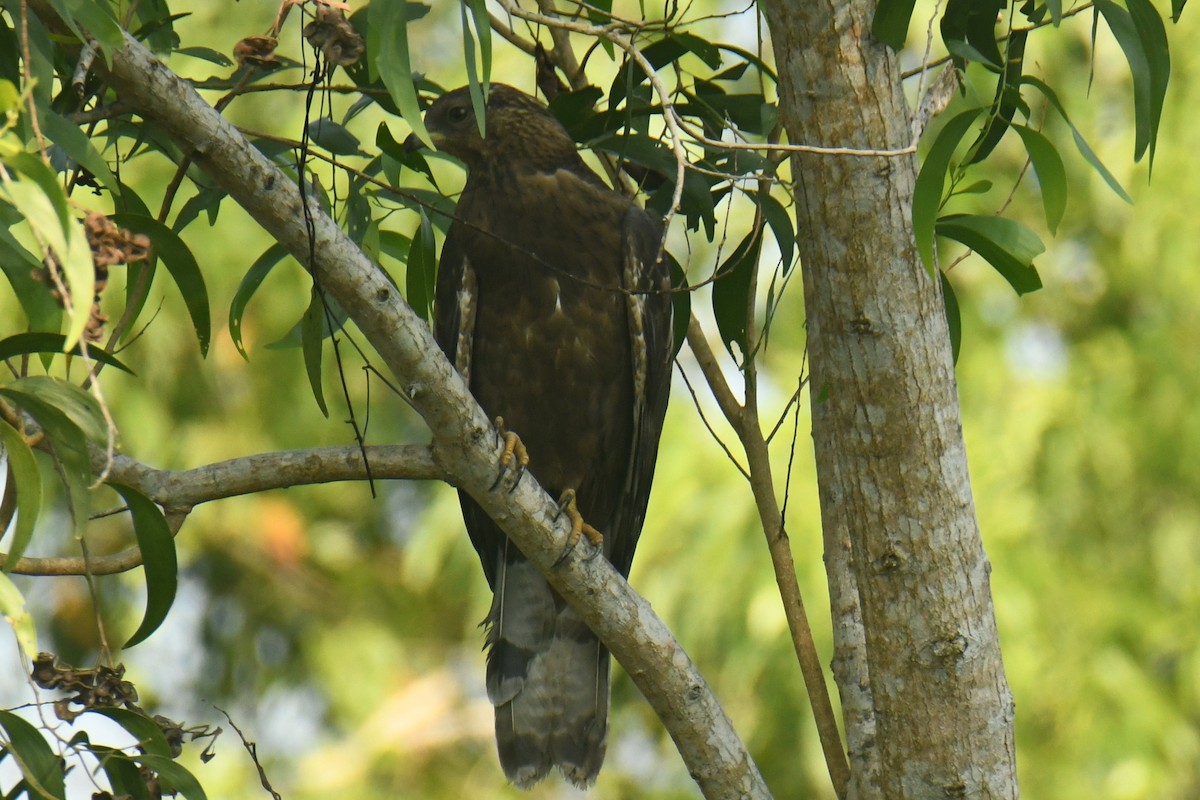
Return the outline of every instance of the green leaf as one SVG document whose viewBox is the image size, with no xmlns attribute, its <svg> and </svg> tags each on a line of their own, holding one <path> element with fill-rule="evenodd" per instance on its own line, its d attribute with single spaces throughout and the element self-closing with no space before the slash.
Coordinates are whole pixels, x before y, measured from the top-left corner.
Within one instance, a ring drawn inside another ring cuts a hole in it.
<svg viewBox="0 0 1200 800">
<path fill-rule="evenodd" d="M 1138 6 L 1138 0 L 1130 2 L 1130 12 L 1110 0 L 1095 0 L 1094 5 L 1104 18 L 1125 55 L 1130 68 L 1134 93 L 1135 129 L 1135 149 L 1134 160 L 1138 162 L 1149 148 L 1151 163 L 1169 72 L 1169 56 L 1162 22 L 1152 7 Z M 1139 16 L 1136 21 L 1131 11 L 1139 7 Z"/>
<path fill-rule="evenodd" d="M 874 38 L 890 47 L 895 51 L 901 50 L 904 46 L 910 21 L 915 5 L 915 0 L 879 0 L 872 23 L 871 33 Z"/>
<path fill-rule="evenodd" d="M 0 388 L 0 393 L 27 412 L 41 427 L 51 445 L 60 467 L 58 472 L 65 484 L 76 532 L 81 531 L 87 520 L 91 470 L 87 440 L 104 441 L 106 432 L 99 409 L 93 398 L 77 386 L 47 376 L 31 376 L 14 381 Z"/>
<path fill-rule="evenodd" d="M 776 240 L 780 251 L 785 276 L 792 265 L 795 248 L 795 243 L 791 217 L 782 204 L 768 193 L 751 193 L 761 207 L 764 218 Z"/>
<path fill-rule="evenodd" d="M 960 308 L 951 284 L 944 273 L 939 272 L 944 307 L 952 349 L 952 361 L 956 364 L 960 355 L 962 330 Z"/>
<path fill-rule="evenodd" d="M 32 276 L 41 267 L 39 261 L 0 224 L 0 269 L 11 284 L 32 329 L 38 331 L 57 331 L 61 328 L 62 310 L 50 294 L 50 288 Z M 0 203 L 0 223 L 16 224 L 16 211 L 11 207 Z M 6 211 L 13 213 L 14 220 L 4 219 Z"/>
<path fill-rule="evenodd" d="M 363 155 L 358 138 L 351 133 L 348 129 L 327 117 L 323 117 L 311 121 L 307 127 L 307 134 L 312 143 L 334 155 Z"/>
<path fill-rule="evenodd" d="M 424 124 L 411 70 L 407 27 L 408 16 L 406 3 L 397 2 L 379 2 L 368 5 L 369 24 L 372 40 L 378 35 L 379 49 L 374 55 L 374 63 L 383 82 L 402 117 L 422 142 L 433 150 L 434 145 Z"/>
<path fill-rule="evenodd" d="M 81 42 L 86 41 L 85 30 L 101 44 L 107 61 L 111 61 L 111 52 L 122 47 L 124 43 L 123 32 L 115 17 L 110 3 L 93 0 L 51 0 L 52 4 Z"/>
<path fill-rule="evenodd" d="M 197 779 L 185 768 L 177 762 L 169 758 L 153 754 L 139 754 L 132 756 L 133 760 L 158 773 L 164 785 L 164 794 L 169 792 L 182 794 L 188 800 L 207 800 L 206 794 Z"/>
<path fill-rule="evenodd" d="M 6 573 L 19 561 L 32 537 L 36 522 L 40 514 L 42 499 L 41 476 L 32 451 L 19 432 L 4 421 L 0 419 L 0 449 L 7 459 L 7 478 L 12 484 L 8 489 L 15 492 L 16 520 L 13 526 L 13 534 L 7 549 L 7 555 L 0 567 Z M 0 607 L 0 612 L 12 619 L 16 613 Z M 28 650 L 31 655 L 38 651 Z"/>
<path fill-rule="evenodd" d="M 174 540 L 163 514 L 155 503 L 133 487 L 111 482 L 107 484 L 122 496 L 129 508 L 146 578 L 147 594 L 146 608 L 141 624 L 123 647 L 130 648 L 148 638 L 163 622 L 175 599 L 178 579 L 178 565 Z"/>
<path fill-rule="evenodd" d="M 468 2 L 464 1 L 460 5 L 462 20 L 463 42 L 469 89 L 481 136 L 485 135 L 486 103 L 490 82 L 492 54 L 490 21 L 485 0 L 469 0 L 471 14 L 479 44 L 481 71 L 477 69 L 475 54 L 475 38 L 472 34 L 468 23 L 467 10 Z"/>
<path fill-rule="evenodd" d="M 127 796 L 133 800 L 150 800 L 145 780 L 137 763 L 121 751 L 93 743 L 89 748 L 98 759 L 113 792 L 118 797 Z"/>
<path fill-rule="evenodd" d="M 179 289 L 195 330 L 202 357 L 206 355 L 211 339 L 211 319 L 207 288 L 199 266 L 190 250 L 177 233 L 155 219 L 133 214 L 114 214 L 111 219 L 120 226 L 149 237 L 152 243 L 154 257 L 161 260 Z"/>
<path fill-rule="evenodd" d="M 0 361 L 27 354 L 40 353 L 60 354 L 64 352 L 66 337 L 60 334 L 41 332 L 29 332 L 13 335 L 0 341 Z M 109 353 L 97 347 L 89 347 L 88 356 L 95 361 L 118 368 L 128 373 L 133 374 L 131 369 Z M 77 344 L 68 352 L 73 355 L 82 355 L 82 347 Z"/>
<path fill-rule="evenodd" d="M 32 659 L 38 652 L 36 629 L 32 615 L 26 610 L 23 596 L 7 574 L 0 573 L 0 615 L 11 625 L 19 647 L 25 658 Z M 9 563 L 15 564 L 16 560 L 11 554 Z"/>
<path fill-rule="evenodd" d="M 109 708 L 89 708 L 86 713 L 96 714 L 107 718 L 118 724 L 136 740 L 138 746 L 147 752 L 165 757 L 171 757 L 171 748 L 159 725 L 152 719 L 144 714 L 123 708 L 113 707 Z"/>
<path fill-rule="evenodd" d="M 1183 9 L 1186 4 L 1187 0 L 1171 0 L 1172 14 L 1172 21 L 1177 23 L 1181 15 Z"/>
<path fill-rule="evenodd" d="M 0 711 L 0 727 L 4 731 L 10 753 L 15 757 L 24 778 L 34 790 L 28 796 L 40 799 L 44 797 L 65 800 L 65 769 L 58 755 L 53 751 L 40 731 L 24 719 L 9 711 Z"/>
<path fill-rule="evenodd" d="M 39 401 L 54 408 L 87 437 L 97 442 L 104 442 L 107 438 L 106 426 L 98 404 L 88 392 L 75 385 L 59 379 L 47 376 L 28 376 L 13 381 L 0 388 L 0 394 L 6 394 L 37 418 L 36 410 L 27 406 L 30 401 Z"/>
<path fill-rule="evenodd" d="M 932 277 L 934 269 L 935 227 L 945 185 L 945 179 L 952 156 L 970 127 L 985 109 L 976 108 L 962 112 L 946 123 L 934 141 L 923 162 L 914 188 L 912 214 L 915 242 L 923 262 Z"/>
<path fill-rule="evenodd" d="M 971 155 L 967 163 L 978 163 L 989 155 L 1008 129 L 1017 107 L 1021 103 L 1020 90 L 1027 32 L 1016 32 L 1009 35 L 1004 66 L 998 83 L 990 115 L 984 128 L 971 148 Z"/>
<path fill-rule="evenodd" d="M 1019 134 L 1029 155 L 1039 182 L 1048 230 L 1054 235 L 1064 214 L 1067 200 L 1067 178 L 1063 162 L 1057 150 L 1047 137 L 1034 129 L 1021 125 L 1012 125 L 1013 129 Z"/>
<path fill-rule="evenodd" d="M 689 287 L 686 274 L 679 262 L 668 252 L 664 250 L 663 256 L 668 262 L 670 266 L 672 286 L 674 290 L 672 294 L 674 354 L 677 355 L 686 340 L 687 331 L 691 317 L 691 291 L 683 291 Z"/>
<path fill-rule="evenodd" d="M 1033 259 L 1044 251 L 1044 245 L 1034 232 L 1017 221 L 990 215 L 949 215 L 938 220 L 937 229 L 938 234 L 962 243 L 988 261 L 1010 284 L 1019 295 L 1034 291 L 1043 287 L 1040 278 L 1032 263 Z"/>
<path fill-rule="evenodd" d="M 323 415 L 328 417 L 328 411 L 323 392 L 322 369 L 323 344 L 327 330 L 322 292 L 315 283 L 312 288 L 309 305 L 301 321 L 300 327 L 302 350 L 306 373 L 311 390 L 318 406 Z"/>
<path fill-rule="evenodd" d="M 40 124 L 47 137 L 73 160 L 91 173 L 113 194 L 120 194 L 120 186 L 100 152 L 96 150 L 91 141 L 77 126 L 48 108 L 38 110 Z"/>
<path fill-rule="evenodd" d="M 203 60 L 219 66 L 227 67 L 232 66 L 234 62 L 224 54 L 211 48 L 200 46 L 180 47 L 172 52 L 176 54 L 187 56 Z"/>
<path fill-rule="evenodd" d="M 406 298 L 409 304 L 423 320 L 431 320 L 436 277 L 436 262 L 434 232 L 429 218 L 422 209 L 420 225 L 413 235 L 407 258 L 406 279 Z"/>
<path fill-rule="evenodd" d="M 749 355 L 746 337 L 747 315 L 749 311 L 749 288 L 761 249 L 762 231 L 761 225 L 757 230 L 751 231 L 739 244 L 717 271 L 712 292 L 713 309 L 716 322 L 727 350 L 740 368 L 744 368 Z M 736 344 L 740 352 L 735 352 L 732 346 Z"/>
<path fill-rule="evenodd" d="M 1071 130 L 1075 144 L 1081 154 L 1101 176 L 1113 191 L 1126 202 L 1132 204 L 1132 199 L 1108 169 L 1103 164 L 1071 121 L 1057 94 L 1049 85 L 1037 78 L 1027 75 L 1022 78 L 1022 82 L 1031 85 L 1040 90 L 1050 104 L 1055 108 Z"/>
<path fill-rule="evenodd" d="M 282 244 L 274 243 L 255 260 L 239 285 L 231 302 L 229 316 L 229 327 L 231 338 L 238 351 L 248 362 L 249 358 L 243 344 L 243 317 L 250 300 L 270 272 L 288 253 Z"/>
<path fill-rule="evenodd" d="M 1170 73 L 1170 62 L 1169 47 L 1164 24 L 1155 7 L 1147 0 L 1125 0 L 1145 57 L 1149 73 L 1149 156 L 1148 165 L 1152 167 Z M 1134 159 L 1140 158 L 1140 152 Z"/>
</svg>

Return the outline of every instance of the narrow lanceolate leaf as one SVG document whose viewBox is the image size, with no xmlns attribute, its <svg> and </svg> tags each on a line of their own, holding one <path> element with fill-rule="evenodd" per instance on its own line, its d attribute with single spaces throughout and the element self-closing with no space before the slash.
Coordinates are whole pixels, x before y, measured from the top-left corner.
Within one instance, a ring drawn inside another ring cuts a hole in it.
<svg viewBox="0 0 1200 800">
<path fill-rule="evenodd" d="M 82 355 L 82 347 L 78 344 L 68 350 L 66 348 L 66 337 L 60 334 L 43 332 L 25 332 L 8 337 L 0 341 L 0 361 L 18 356 L 36 353 L 55 354 L 67 352 L 73 355 Z M 88 348 L 88 357 L 95 361 L 112 366 L 128 373 L 133 374 L 129 367 L 107 352 L 97 347 Z"/>
<path fill-rule="evenodd" d="M 430 219 L 422 209 L 420 226 L 413 236 L 408 253 L 406 272 L 406 298 L 409 304 L 424 321 L 431 319 L 436 274 L 435 241 Z"/>
<path fill-rule="evenodd" d="M 0 394 L 31 416 L 42 429 L 58 462 L 58 473 L 65 483 L 75 530 L 81 532 L 87 520 L 91 468 L 87 444 L 89 438 L 100 443 L 105 437 L 105 427 L 97 404 L 88 394 L 78 387 L 47 376 L 31 376 L 14 381 L 0 388 Z"/>
<path fill-rule="evenodd" d="M 947 321 L 949 335 L 952 347 L 952 360 L 956 365 L 961 349 L 961 338 L 962 332 L 960 308 L 951 284 L 943 272 L 939 274 L 942 290 L 944 308 Z"/>
<path fill-rule="evenodd" d="M 969 163 L 976 163 L 985 159 L 993 150 L 1008 129 L 1016 110 L 1021 103 L 1020 90 L 1027 32 L 1013 32 L 1008 38 L 1004 68 L 998 82 L 991 112 L 986 125 L 976 141 L 972 146 Z"/>
<path fill-rule="evenodd" d="M 24 719 L 9 711 L 0 711 L 0 727 L 3 731 L 8 750 L 14 757 L 23 777 L 34 790 L 28 795 L 39 799 L 48 798 L 65 799 L 64 767 L 39 730 Z"/>
<path fill-rule="evenodd" d="M 765 220 L 776 240 L 780 251 L 785 276 L 791 267 L 795 251 L 795 239 L 791 216 L 779 201 L 767 193 L 753 193 L 755 200 L 759 203 Z"/>
<path fill-rule="evenodd" d="M 924 264 L 932 276 L 934 267 L 935 228 L 945 185 L 945 180 L 952 156 L 969 129 L 984 109 L 976 108 L 961 113 L 953 118 L 942 128 L 926 156 L 915 184 L 913 198 L 912 218 L 915 242 Z"/>
<path fill-rule="evenodd" d="M 24 598 L 19 590 L 7 574 L 0 573 L 0 617 L 4 618 L 12 628 L 20 650 L 26 659 L 32 659 L 39 651 L 37 643 L 36 630 L 32 616 L 25 607 Z"/>
<path fill-rule="evenodd" d="M 871 32 L 873 37 L 897 51 L 901 50 L 904 46 L 910 21 L 915 5 L 915 0 L 880 0 L 873 19 Z"/>
<path fill-rule="evenodd" d="M 134 232 L 146 235 L 152 242 L 154 258 L 161 260 L 180 291 L 194 328 L 202 356 L 206 355 L 211 339 L 211 320 L 209 300 L 203 275 L 195 258 L 187 246 L 175 231 L 154 219 L 139 215 L 122 213 L 110 217 L 115 223 Z"/>
<path fill-rule="evenodd" d="M 937 234 L 958 241 L 974 251 L 991 264 L 1010 284 L 1019 295 L 1034 291 L 1042 287 L 1040 277 L 1033 265 L 1033 259 L 1044 251 L 1044 245 L 1034 232 L 1017 221 L 996 216 L 964 215 L 952 215 L 938 219 Z"/>
<path fill-rule="evenodd" d="M 19 561 L 31 538 L 40 512 L 42 499 L 41 478 L 33 453 L 19 432 L 4 421 L 0 419 L 0 444 L 7 461 L 7 481 L 12 483 L 8 490 L 15 491 L 16 520 L 12 528 L 13 534 L 7 548 L 7 555 L 0 566 L 6 573 Z M 0 612 L 9 617 L 9 612 L 0 607 Z M 0 471 L 2 471 L 4 459 L 0 459 Z"/>
<path fill-rule="evenodd" d="M 321 290 L 314 284 L 311 294 L 310 303 L 302 319 L 300 328 L 303 357 L 309 385 L 318 406 L 323 415 L 328 417 L 328 411 L 323 392 L 322 377 L 322 369 L 323 343 L 327 329 L 325 317 L 325 310 Z"/>
<path fill-rule="evenodd" d="M 142 558 L 147 588 L 147 602 L 142 621 L 137 630 L 123 646 L 129 648 L 145 640 L 161 625 L 174 601 L 177 589 L 178 567 L 174 540 L 164 517 L 157 505 L 136 489 L 116 483 L 108 484 L 122 496 L 130 510 L 135 535 Z"/>
<path fill-rule="evenodd" d="M 244 359 L 249 360 L 243 344 L 243 317 L 250 300 L 270 272 L 287 254 L 286 247 L 276 242 L 256 259 L 242 280 L 230 304 L 229 321 L 229 329 L 232 341 Z"/>
<path fill-rule="evenodd" d="M 171 747 L 158 724 L 152 719 L 140 713 L 123 708 L 92 708 L 87 712 L 106 717 L 119 725 L 134 738 L 140 748 L 146 752 L 165 757 L 171 757 Z"/>
<path fill-rule="evenodd" d="M 763 227 L 759 227 L 751 232 L 738 244 L 734 251 L 718 269 L 712 292 L 713 311 L 717 326 L 727 350 L 738 365 L 743 368 L 749 353 L 746 337 L 747 317 L 749 310 L 749 288 L 761 249 Z"/>
<path fill-rule="evenodd" d="M 474 109 L 481 136 L 485 134 L 486 102 L 490 80 L 492 52 L 491 43 L 491 27 L 485 0 L 465 0 L 460 6 L 461 12 L 465 63 L 468 75 L 468 83 Z M 479 63 L 477 68 L 475 38 L 472 34 L 468 22 L 467 12 L 468 2 L 478 41 Z"/>
<path fill-rule="evenodd" d="M 1121 48 L 1129 65 L 1133 84 L 1135 117 L 1135 161 L 1140 160 L 1149 148 L 1152 159 L 1169 72 L 1169 57 L 1163 25 L 1155 10 L 1145 0 L 1129 2 L 1130 12 L 1110 0 L 1095 0 L 1095 6 L 1105 20 Z M 1136 19 L 1131 12 L 1135 8 L 1139 9 Z"/>
<path fill-rule="evenodd" d="M 198 780 L 184 767 L 176 761 L 160 755 L 151 754 L 132 755 L 132 759 L 157 773 L 163 785 L 164 793 L 168 792 L 181 794 L 186 800 L 207 800 L 207 796 Z"/>
<path fill-rule="evenodd" d="M 1025 146 L 1038 179 L 1048 229 L 1054 234 L 1064 214 L 1067 200 L 1067 179 L 1064 164 L 1057 150 L 1047 137 L 1034 129 L 1021 125 L 1012 125 L 1013 129 L 1018 133 Z"/>
<path fill-rule="evenodd" d="M 401 2 L 371 3 L 368 8 L 370 30 L 374 34 L 378 31 L 379 52 L 371 55 L 379 75 L 401 115 L 424 144 L 432 149 L 434 145 L 424 125 L 411 69 L 407 26 L 408 17 L 406 4 Z"/>
<path fill-rule="evenodd" d="M 38 110 L 39 122 L 48 138 L 80 166 L 92 173 L 100 182 L 114 194 L 120 194 L 120 186 L 101 154 L 93 145 L 91 140 L 77 126 L 48 108 Z"/>
<path fill-rule="evenodd" d="M 1149 166 L 1152 168 L 1158 132 L 1170 74 L 1170 59 L 1168 42 L 1163 21 L 1156 9 L 1149 0 L 1126 0 L 1130 15 L 1145 56 L 1149 73 L 1149 111 L 1150 115 L 1149 150 Z"/>
<path fill-rule="evenodd" d="M 1060 115 L 1070 128 L 1077 148 L 1082 155 L 1100 175 L 1114 192 L 1125 201 L 1132 204 L 1132 199 L 1116 178 L 1104 165 L 1071 121 L 1057 94 L 1049 85 L 1037 78 L 1027 75 L 1022 78 L 1022 82 L 1033 86 L 1041 91 L 1048 101 Z"/>
</svg>

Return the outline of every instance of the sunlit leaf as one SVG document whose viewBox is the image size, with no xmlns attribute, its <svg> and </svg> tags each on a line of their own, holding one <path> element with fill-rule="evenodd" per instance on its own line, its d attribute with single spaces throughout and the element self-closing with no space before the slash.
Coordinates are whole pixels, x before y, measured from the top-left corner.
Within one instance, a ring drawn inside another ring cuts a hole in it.
<svg viewBox="0 0 1200 800">
<path fill-rule="evenodd" d="M 481 136 L 486 135 L 486 103 L 490 81 L 492 52 L 491 43 L 491 27 L 485 0 L 465 0 L 460 5 L 465 62 L 468 78 L 468 86 Z M 468 4 L 470 8 L 470 18 L 476 28 L 473 36 L 468 18 Z M 476 38 L 478 38 L 479 64 L 476 64 Z"/>
<path fill-rule="evenodd" d="M 39 652 L 35 627 L 33 617 L 25 607 L 25 601 L 19 590 L 6 573 L 0 573 L 0 614 L 11 626 L 21 652 L 26 658 L 31 659 Z M 16 564 L 16 558 L 10 555 L 10 564 Z"/>
<path fill-rule="evenodd" d="M 368 15 L 372 39 L 378 38 L 379 51 L 372 54 L 379 75 L 404 120 L 423 143 L 432 149 L 434 145 L 424 124 L 417 95 L 410 63 L 408 33 L 408 16 L 406 3 L 397 2 L 381 2 L 368 5 Z"/>
<path fill-rule="evenodd" d="M 174 540 L 164 517 L 157 505 L 135 488 L 116 483 L 108 484 L 122 496 L 129 508 L 145 574 L 147 594 L 146 606 L 141 625 L 122 647 L 129 648 L 147 639 L 164 621 L 175 599 L 178 579 L 178 566 Z"/>
<path fill-rule="evenodd" d="M 0 444 L 7 460 L 7 479 L 14 485 L 7 488 L 15 493 L 16 521 L 12 528 L 13 533 L 7 548 L 7 557 L 0 566 L 6 573 L 19 561 L 32 537 L 34 528 L 41 511 L 42 495 L 41 476 L 32 451 L 19 432 L 4 421 L 0 419 Z M 3 607 L 0 611 L 6 616 L 13 617 Z M 0 459 L 0 475 L 3 471 L 4 459 Z M 38 652 L 31 649 L 30 654 Z"/>
</svg>

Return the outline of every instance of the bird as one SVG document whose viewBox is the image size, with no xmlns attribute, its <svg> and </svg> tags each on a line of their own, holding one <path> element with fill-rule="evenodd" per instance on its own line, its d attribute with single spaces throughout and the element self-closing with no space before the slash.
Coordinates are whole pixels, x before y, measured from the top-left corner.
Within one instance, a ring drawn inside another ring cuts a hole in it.
<svg viewBox="0 0 1200 800">
<path fill-rule="evenodd" d="M 644 520 L 668 399 L 674 351 L 670 269 L 661 252 L 662 222 L 632 199 L 608 186 L 583 160 L 567 130 L 539 100 L 506 84 L 490 84 L 482 134 L 467 86 L 444 93 L 429 106 L 423 119 L 435 147 L 463 162 L 468 173 L 441 251 L 434 296 L 434 338 L 489 416 L 503 419 L 511 453 L 515 442 L 521 465 L 553 496 L 561 496 L 592 542 L 623 577 L 627 577 Z M 494 706 L 498 757 L 509 782 L 528 789 L 555 769 L 581 789 L 593 784 L 606 754 L 611 656 L 592 631 L 468 494 L 460 490 L 461 515 L 495 597 L 485 621 L 486 688 Z"/>
</svg>

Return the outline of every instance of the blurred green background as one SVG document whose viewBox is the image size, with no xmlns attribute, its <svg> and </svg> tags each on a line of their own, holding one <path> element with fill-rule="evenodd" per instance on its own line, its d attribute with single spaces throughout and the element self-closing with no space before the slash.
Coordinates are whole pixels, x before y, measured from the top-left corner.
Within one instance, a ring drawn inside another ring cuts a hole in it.
<svg viewBox="0 0 1200 800">
<path fill-rule="evenodd" d="M 1200 200 L 1196 146 L 1200 144 L 1200 52 L 1185 47 L 1196 14 L 1171 29 L 1173 71 L 1154 170 L 1133 164 L 1132 104 L 1127 65 L 1104 31 L 1091 61 L 1087 15 L 1031 38 L 1027 69 L 1056 87 L 1082 133 L 1137 201 L 1131 207 L 1115 196 L 1075 152 L 1062 121 L 1049 119 L 1044 130 L 1062 149 L 1071 181 L 1067 217 L 1038 265 L 1046 289 L 1019 300 L 985 263 L 970 257 L 950 273 L 963 310 L 963 345 L 958 374 L 975 497 L 988 554 L 1006 667 L 1016 700 L 1018 759 L 1026 798 L 1200 798 L 1200 368 L 1200 235 L 1193 219 Z M 166 624 L 150 641 L 121 655 L 149 710 L 196 723 L 224 724 L 218 705 L 257 743 L 266 774 L 286 798 L 578 797 L 555 779 L 526 794 L 505 786 L 494 755 L 491 709 L 483 692 L 482 620 L 490 598 L 448 486 L 398 484 L 314 486 L 216 503 L 196 509 L 180 536 L 181 594 Z M 646 528 L 631 577 L 702 668 L 778 796 L 831 796 L 748 487 L 702 426 L 696 407 L 677 379 Z M 307 389 L 299 350 L 264 348 L 286 334 L 307 306 L 307 279 L 294 263 L 273 273 L 246 315 L 247 364 L 220 325 L 241 275 L 271 242 L 243 212 L 226 202 L 214 227 L 196 222 L 184 232 L 209 281 L 217 330 L 208 360 L 201 360 L 178 293 L 161 279 L 150 304 L 162 311 L 125 355 L 139 375 L 106 374 L 105 388 L 128 454 L 159 468 L 184 468 L 260 451 L 352 442 L 333 373 L 326 375 L 332 415 L 321 417 Z M 694 798 L 699 795 L 645 702 L 622 672 L 615 670 L 609 758 L 594 797 Z M 787 521 L 805 597 L 825 664 L 832 653 L 805 395 L 791 474 Z M 19 579 L 38 616 L 42 645 L 81 665 L 95 659 L 96 627 L 85 583 L 78 579 Z M 184 41 L 228 52 L 239 38 L 267 30 L 275 11 L 271 3 L 172 2 Z M 414 67 L 447 87 L 463 83 L 457 7 L 445 2 L 413 27 Z M 793 390 L 803 355 L 799 282 L 793 283 L 765 358 L 768 426 Z M 211 764 L 186 755 L 211 798 L 263 797 L 253 765 L 228 729 Z M 249 129 L 300 138 L 302 93 L 257 93 L 232 104 L 229 117 Z M 428 436 L 412 411 L 375 380 L 370 386 L 368 443 L 423 442 Z M 120 640 L 136 626 L 141 577 L 100 581 L 110 640 Z M 1001 205 L 1024 161 L 1019 148 L 1006 141 L 987 168 L 997 188 L 977 201 L 983 214 Z M 171 167 L 148 157 L 125 166 L 122 176 L 156 209 Z M 711 20 L 692 32 L 754 48 L 758 29 L 752 13 Z M 532 91 L 532 62 L 497 39 L 493 78 Z M 1018 189 L 1010 213 L 1045 234 L 1031 174 Z M 713 268 L 713 247 L 676 236 L 671 247 L 701 277 Z M 129 534 L 119 518 L 94 525 L 93 552 L 124 546 Z M 26 701 L 15 654 L 3 657 L 3 706 Z M 360 416 L 367 407 L 368 379 L 352 361 L 347 376 Z M 53 517 L 36 538 L 31 554 L 62 552 Z M 170 65 L 197 79 L 223 70 L 178 56 Z M 777 475 L 788 475 L 790 425 L 776 442 Z M 371 111 L 350 126 L 367 143 L 381 117 Z M 293 19 L 280 50 L 298 58 L 300 37 Z M 602 86 L 613 68 L 599 51 L 591 61 Z M 0 294 L 2 317 L 19 314 L 7 285 Z M 410 235 L 416 218 L 397 214 L 389 227 Z M 740 11 L 739 4 L 709 2 L 692 11 Z M 910 43 L 923 50 L 924 23 L 914 22 Z M 408 129 L 394 118 L 387 123 L 398 140 Z"/>
</svg>

